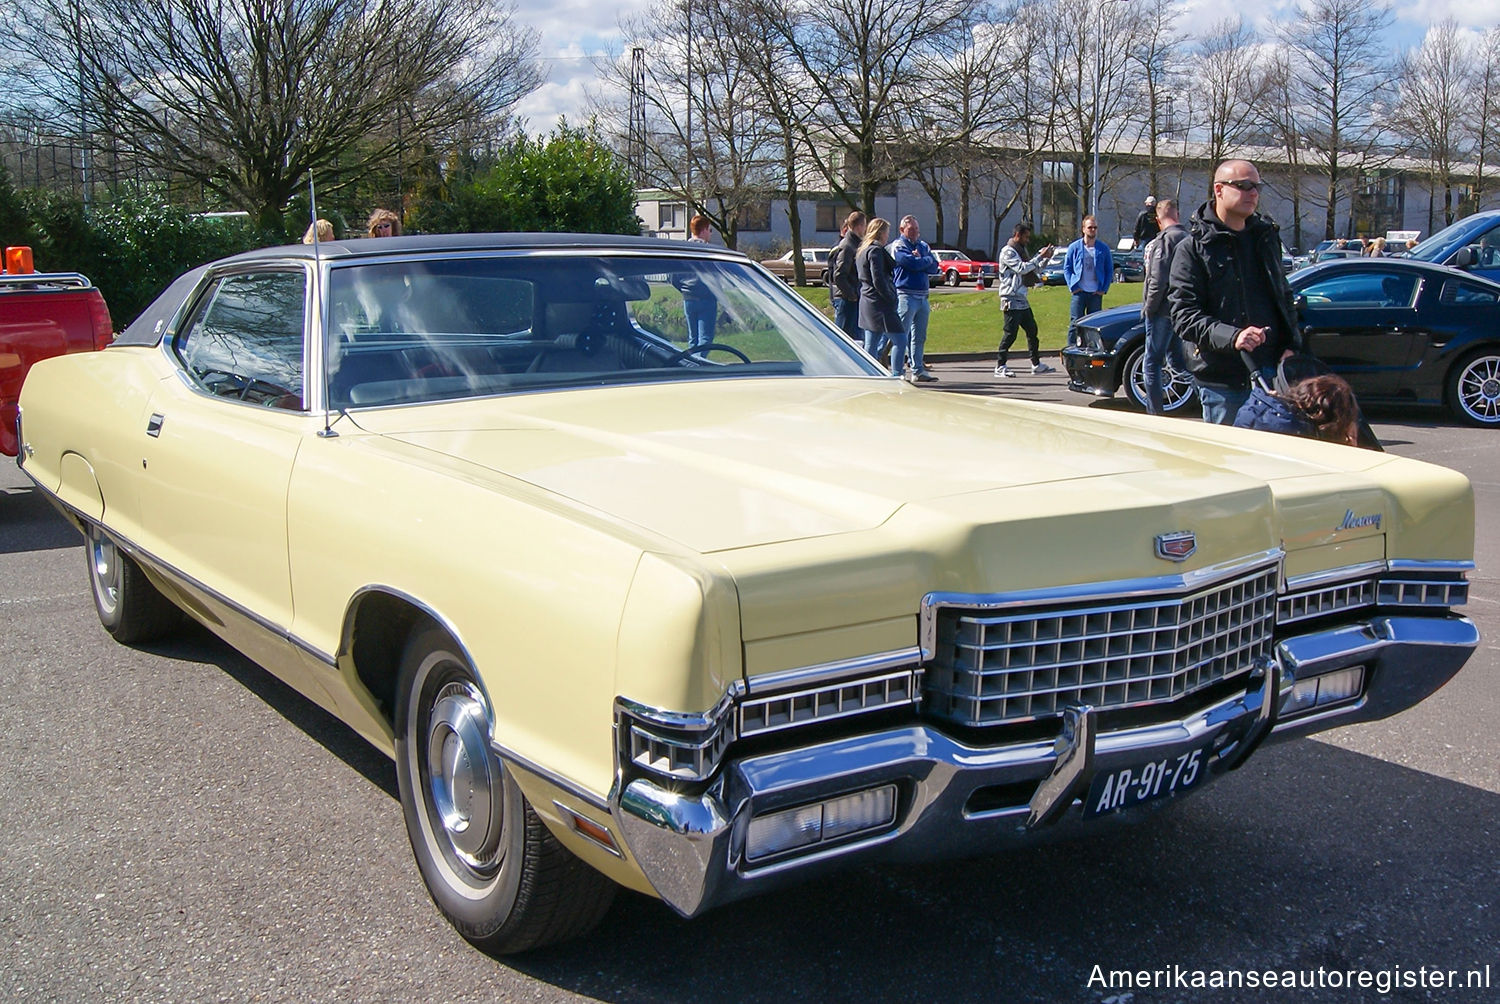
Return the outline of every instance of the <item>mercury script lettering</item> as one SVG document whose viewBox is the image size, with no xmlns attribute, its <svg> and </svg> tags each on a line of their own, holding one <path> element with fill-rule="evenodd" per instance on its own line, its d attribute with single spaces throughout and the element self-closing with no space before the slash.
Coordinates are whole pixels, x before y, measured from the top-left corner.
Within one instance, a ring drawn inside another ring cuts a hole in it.
<svg viewBox="0 0 1500 1004">
<path fill-rule="evenodd" d="M 1379 513 L 1356 516 L 1351 508 L 1346 513 L 1342 521 L 1335 529 L 1336 531 L 1369 527 L 1380 529 L 1382 517 Z"/>
</svg>

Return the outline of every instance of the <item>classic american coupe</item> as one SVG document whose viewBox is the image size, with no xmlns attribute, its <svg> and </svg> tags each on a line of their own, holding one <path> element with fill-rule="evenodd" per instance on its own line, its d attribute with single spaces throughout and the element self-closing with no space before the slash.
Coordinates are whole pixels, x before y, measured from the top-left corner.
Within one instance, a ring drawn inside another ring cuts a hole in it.
<svg viewBox="0 0 1500 1004">
<path fill-rule="evenodd" d="M 783 283 L 735 252 L 657 240 L 548 234 L 407 238 L 262 249 L 185 274 L 106 351 L 43 361 L 27 379 L 18 431 L 23 469 L 86 537 L 87 575 L 103 627 L 124 644 L 158 637 L 193 617 L 394 757 L 403 814 L 418 868 L 436 904 L 463 936 L 490 952 L 516 952 L 589 931 L 621 885 L 659 898 L 685 916 L 850 862 L 962 855 L 1150 813 L 1248 762 L 1262 742 L 1390 716 L 1424 699 L 1457 673 L 1479 640 L 1463 605 L 1473 556 L 1473 497 L 1463 476 L 1418 461 L 1288 437 L 926 390 L 890 377 Z M 714 341 L 689 347 L 682 291 L 718 305 Z"/>
</svg>

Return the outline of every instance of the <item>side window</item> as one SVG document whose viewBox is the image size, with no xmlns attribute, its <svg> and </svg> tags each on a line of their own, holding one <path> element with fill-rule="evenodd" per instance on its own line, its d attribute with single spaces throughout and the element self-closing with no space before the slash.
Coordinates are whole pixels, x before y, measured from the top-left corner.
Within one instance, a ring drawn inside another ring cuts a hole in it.
<svg viewBox="0 0 1500 1004">
<path fill-rule="evenodd" d="M 1418 286 L 1417 276 L 1405 273 L 1373 271 L 1361 271 L 1356 273 L 1344 273 L 1306 286 L 1301 290 L 1310 306 L 1337 306 L 1345 308 L 1403 308 L 1413 306 Z"/>
<path fill-rule="evenodd" d="M 303 400 L 304 273 L 300 272 L 259 272 L 223 277 L 211 289 L 188 326 L 176 338 L 173 346 L 184 367 L 204 389 L 215 395 L 278 408 L 302 410 Z"/>
<path fill-rule="evenodd" d="M 1446 306 L 1491 306 L 1500 301 L 1496 291 L 1471 283 L 1449 278 L 1444 280 L 1440 295 L 1440 303 Z"/>
</svg>

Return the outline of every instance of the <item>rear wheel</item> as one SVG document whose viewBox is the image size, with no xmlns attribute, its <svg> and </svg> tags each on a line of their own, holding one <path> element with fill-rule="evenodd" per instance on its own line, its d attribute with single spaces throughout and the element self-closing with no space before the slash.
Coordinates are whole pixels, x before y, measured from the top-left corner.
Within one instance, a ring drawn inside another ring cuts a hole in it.
<svg viewBox="0 0 1500 1004">
<path fill-rule="evenodd" d="M 481 950 L 496 954 L 519 952 L 583 935 L 596 925 L 613 901 L 615 884 L 571 854 L 547 829 L 522 794 L 508 768 L 490 748 L 490 716 L 487 702 L 464 655 L 444 630 L 430 625 L 410 638 L 403 655 L 398 696 L 396 754 L 398 784 L 408 834 L 421 875 L 435 904 L 460 934 Z"/>
<path fill-rule="evenodd" d="M 1459 361 L 1449 372 L 1447 394 L 1449 407 L 1459 420 L 1472 425 L 1484 427 L 1500 427 L 1500 350 L 1487 348 L 1470 355 Z"/>
<path fill-rule="evenodd" d="M 181 624 L 181 613 L 147 578 L 137 563 L 122 551 L 102 529 L 91 526 L 87 532 L 86 556 L 94 603 L 101 624 L 115 640 L 125 644 L 136 644 L 167 636 Z"/>
<path fill-rule="evenodd" d="M 1169 414 L 1176 411 L 1191 402 L 1194 396 L 1194 390 L 1190 374 L 1183 370 L 1175 369 L 1168 358 L 1164 366 L 1163 379 L 1163 411 Z M 1145 348 L 1144 344 L 1136 347 L 1127 359 L 1125 375 L 1122 384 L 1130 401 L 1143 410 L 1147 409 L 1147 391 L 1144 366 Z"/>
</svg>

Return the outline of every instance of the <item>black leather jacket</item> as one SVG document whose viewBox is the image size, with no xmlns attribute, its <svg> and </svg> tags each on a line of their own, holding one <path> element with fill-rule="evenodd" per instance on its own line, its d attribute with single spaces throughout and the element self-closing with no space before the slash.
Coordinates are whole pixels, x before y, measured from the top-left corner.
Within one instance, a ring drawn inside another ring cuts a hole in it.
<svg viewBox="0 0 1500 1004">
<path fill-rule="evenodd" d="M 857 257 L 860 240 L 851 229 L 843 238 L 830 254 L 831 263 L 829 284 L 831 297 L 857 303 L 860 296 L 860 279 L 857 266 Z"/>
<path fill-rule="evenodd" d="M 1249 373 L 1233 342 L 1239 331 L 1249 324 L 1244 276 L 1244 268 L 1262 268 L 1276 297 L 1272 307 L 1285 334 L 1261 354 L 1277 359 L 1286 348 L 1301 351 L 1302 339 L 1294 305 L 1294 295 L 1281 268 L 1281 241 L 1276 223 L 1256 213 L 1250 216 L 1245 226 L 1254 237 L 1254 261 L 1243 262 L 1236 259 L 1236 234 L 1217 218 L 1208 202 L 1192 215 L 1188 238 L 1176 248 L 1171 264 L 1169 298 L 1173 328 L 1184 344 L 1184 356 L 1189 370 L 1204 383 L 1238 387 L 1248 386 Z"/>
</svg>

